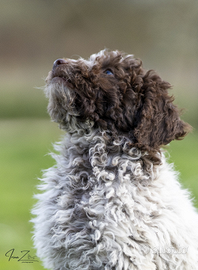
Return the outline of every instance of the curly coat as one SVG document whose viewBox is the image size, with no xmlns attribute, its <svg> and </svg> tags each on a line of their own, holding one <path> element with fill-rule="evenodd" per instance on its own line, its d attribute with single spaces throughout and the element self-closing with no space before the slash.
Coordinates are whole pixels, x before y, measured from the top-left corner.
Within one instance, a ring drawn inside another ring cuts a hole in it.
<svg viewBox="0 0 198 270">
<path fill-rule="evenodd" d="M 34 234 L 34 240 L 38 255 L 43 261 L 45 267 L 56 270 L 80 270 L 84 269 L 95 270 L 162 270 L 169 269 L 190 270 L 197 269 L 198 257 L 198 215 L 192 204 L 189 193 L 182 189 L 177 179 L 177 173 L 173 171 L 173 166 L 168 164 L 161 148 L 172 141 L 181 139 L 190 131 L 191 127 L 180 119 L 180 113 L 178 109 L 173 103 L 174 98 L 168 95 L 170 84 L 164 81 L 153 71 L 145 71 L 142 66 L 142 62 L 131 55 L 126 55 L 118 51 L 111 52 L 104 50 L 91 56 L 88 60 L 57 59 L 54 63 L 53 68 L 47 77 L 45 91 L 49 101 L 48 110 L 52 120 L 58 122 L 61 128 L 67 131 L 65 137 L 55 148 L 60 154 L 52 154 L 58 164 L 46 171 L 42 180 L 43 184 L 39 188 L 45 192 L 36 195 L 38 202 L 32 212 L 36 216 L 32 221 L 35 227 Z"/>
</svg>

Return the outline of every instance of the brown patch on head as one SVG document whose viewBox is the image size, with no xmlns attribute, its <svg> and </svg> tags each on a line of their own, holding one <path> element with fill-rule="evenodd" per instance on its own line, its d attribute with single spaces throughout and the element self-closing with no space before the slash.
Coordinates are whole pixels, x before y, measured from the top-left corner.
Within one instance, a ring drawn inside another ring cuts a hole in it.
<svg viewBox="0 0 198 270">
<path fill-rule="evenodd" d="M 89 119 L 93 124 L 93 128 L 97 128 L 110 131 L 114 137 L 121 135 L 128 137 L 131 141 L 131 143 L 141 149 L 151 152 L 159 151 L 160 147 L 167 144 L 174 139 L 182 139 L 190 130 L 190 126 L 182 121 L 179 116 L 179 111 L 173 103 L 173 97 L 168 95 L 168 91 L 170 84 L 164 81 L 153 71 L 144 71 L 141 61 L 136 59 L 131 55 L 126 55 L 117 51 L 110 52 L 106 51 L 102 51 L 97 55 L 92 55 L 88 61 L 82 59 L 76 60 L 69 60 L 59 61 L 59 65 L 54 68 L 47 80 L 47 88 L 50 88 L 51 103 L 49 105 L 51 115 L 54 120 L 60 123 L 63 128 L 68 126 L 68 117 L 64 117 L 69 113 L 74 112 L 72 117 L 75 117 L 76 123 L 86 123 Z M 69 102 L 73 104 L 65 104 Z"/>
</svg>

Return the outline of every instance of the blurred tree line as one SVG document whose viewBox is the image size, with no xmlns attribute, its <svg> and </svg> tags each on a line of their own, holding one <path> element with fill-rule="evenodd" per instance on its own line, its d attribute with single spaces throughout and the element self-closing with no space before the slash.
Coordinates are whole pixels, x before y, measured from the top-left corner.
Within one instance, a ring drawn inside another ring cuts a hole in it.
<svg viewBox="0 0 198 270">
<path fill-rule="evenodd" d="M 177 103 L 188 109 L 186 117 L 194 126 L 198 125 L 198 110 L 197 106 L 198 96 L 197 86 L 198 58 L 198 1 L 184 0 L 68 0 L 0 0 L 0 64 L 1 83 L 0 118 L 21 117 L 46 117 L 46 102 L 39 90 L 34 88 L 44 85 L 43 79 L 51 68 L 53 61 L 61 56 L 77 58 L 79 55 L 86 58 L 91 54 L 105 48 L 117 49 L 130 53 L 143 60 L 144 68 L 156 70 L 164 79 L 169 81 L 175 87 L 173 92 L 177 99 Z"/>
</svg>

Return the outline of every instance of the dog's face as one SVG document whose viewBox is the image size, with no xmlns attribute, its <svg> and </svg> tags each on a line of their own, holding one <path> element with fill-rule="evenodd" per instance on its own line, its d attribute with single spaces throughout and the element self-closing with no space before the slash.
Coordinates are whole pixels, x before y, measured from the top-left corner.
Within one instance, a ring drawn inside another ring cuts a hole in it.
<svg viewBox="0 0 198 270">
<path fill-rule="evenodd" d="M 138 147 L 147 150 L 157 149 L 175 139 L 179 139 L 185 136 L 191 127 L 179 118 L 179 112 L 177 108 L 173 103 L 173 98 L 167 94 L 170 84 L 162 80 L 157 74 L 152 71 L 144 71 L 140 60 L 135 59 L 132 55 L 126 55 L 116 51 L 109 52 L 105 50 L 91 56 L 88 61 L 81 58 L 77 60 L 65 59 L 59 59 L 54 62 L 53 68 L 46 80 L 46 93 L 49 99 L 48 110 L 53 120 L 60 123 L 61 127 L 73 132 L 79 128 L 83 129 L 96 128 L 109 131 L 114 135 L 124 135 L 131 139 L 132 143 Z"/>
</svg>

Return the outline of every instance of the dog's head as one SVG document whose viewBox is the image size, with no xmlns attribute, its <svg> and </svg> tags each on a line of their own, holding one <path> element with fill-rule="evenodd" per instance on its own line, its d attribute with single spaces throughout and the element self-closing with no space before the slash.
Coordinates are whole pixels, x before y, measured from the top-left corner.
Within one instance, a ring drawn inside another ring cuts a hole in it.
<svg viewBox="0 0 198 270">
<path fill-rule="evenodd" d="M 53 120 L 60 123 L 61 127 L 68 130 L 69 132 L 73 132 L 79 128 L 84 129 L 97 128 L 110 131 L 112 135 L 125 135 L 132 141 L 133 145 L 145 150 L 158 150 L 160 146 L 168 144 L 171 140 L 183 138 L 190 130 L 190 126 L 181 120 L 179 116 L 179 111 L 173 103 L 173 97 L 168 95 L 168 91 L 170 84 L 164 81 L 154 71 L 145 71 L 142 67 L 141 61 L 134 58 L 133 55 L 126 55 L 117 51 L 110 52 L 105 50 L 91 56 L 88 61 L 81 58 L 77 60 L 65 59 L 59 59 L 54 62 L 53 68 L 46 80 L 46 93 L 49 98 L 48 110 Z"/>
</svg>

